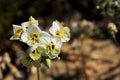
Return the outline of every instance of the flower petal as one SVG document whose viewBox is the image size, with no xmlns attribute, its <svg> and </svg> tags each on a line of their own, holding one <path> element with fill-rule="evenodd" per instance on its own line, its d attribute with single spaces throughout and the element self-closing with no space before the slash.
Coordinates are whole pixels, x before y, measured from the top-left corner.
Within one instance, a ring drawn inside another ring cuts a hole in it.
<svg viewBox="0 0 120 80">
<path fill-rule="evenodd" d="M 52 35 L 56 36 L 56 35 L 55 31 L 60 28 L 59 22 L 57 21 L 53 21 L 52 25 L 49 30 Z"/>
</svg>

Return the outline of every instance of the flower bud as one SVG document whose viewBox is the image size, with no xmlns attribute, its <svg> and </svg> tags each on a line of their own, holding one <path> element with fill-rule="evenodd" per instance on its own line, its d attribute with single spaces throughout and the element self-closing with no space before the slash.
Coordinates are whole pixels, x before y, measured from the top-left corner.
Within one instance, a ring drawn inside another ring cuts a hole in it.
<svg viewBox="0 0 120 80">
<path fill-rule="evenodd" d="M 51 66 L 51 60 L 49 59 L 45 59 L 45 63 L 48 68 L 52 67 Z"/>
<path fill-rule="evenodd" d="M 115 35 L 118 31 L 116 25 L 114 23 L 110 22 L 109 24 L 108 22 L 108 30 L 113 37 L 115 36 Z"/>
<path fill-rule="evenodd" d="M 117 33 L 115 32 L 119 32 L 118 31 L 115 24 L 111 22 L 109 23 L 108 24 L 108 29 L 111 31 Z"/>
</svg>

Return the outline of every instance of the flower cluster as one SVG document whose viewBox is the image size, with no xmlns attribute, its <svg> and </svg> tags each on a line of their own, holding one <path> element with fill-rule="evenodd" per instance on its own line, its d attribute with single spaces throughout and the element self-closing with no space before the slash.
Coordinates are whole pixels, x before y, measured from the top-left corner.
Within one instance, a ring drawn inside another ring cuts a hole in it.
<svg viewBox="0 0 120 80">
<path fill-rule="evenodd" d="M 50 34 L 47 32 L 41 30 L 38 25 L 38 20 L 35 20 L 32 16 L 28 19 L 30 20 L 26 22 L 24 22 L 20 25 L 13 25 L 13 30 L 14 34 L 13 35 L 10 39 L 11 40 L 18 40 L 25 43 L 29 46 L 29 48 L 27 52 L 28 53 L 23 54 L 21 58 L 21 61 L 24 66 L 29 67 L 33 66 L 33 65 L 37 67 L 37 66 L 41 66 L 38 64 L 42 62 L 44 63 L 49 67 L 50 67 L 51 59 L 58 58 L 58 56 L 60 52 L 61 47 L 63 42 L 66 42 L 70 40 L 70 29 L 68 27 L 64 27 L 64 25 L 56 20 L 57 21 L 53 21 L 52 25 L 49 30 Z"/>
</svg>

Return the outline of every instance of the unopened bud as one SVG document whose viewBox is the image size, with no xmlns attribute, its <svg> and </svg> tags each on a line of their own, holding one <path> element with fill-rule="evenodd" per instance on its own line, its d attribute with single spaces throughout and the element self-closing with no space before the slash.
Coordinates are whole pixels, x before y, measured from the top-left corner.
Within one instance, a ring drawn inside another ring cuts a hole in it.
<svg viewBox="0 0 120 80">
<path fill-rule="evenodd" d="M 109 24 L 108 22 L 108 30 L 113 37 L 115 38 L 115 35 L 118 31 L 116 25 L 114 23 L 110 22 Z"/>
<path fill-rule="evenodd" d="M 49 59 L 45 59 L 45 63 L 48 68 L 52 67 L 51 66 L 51 60 Z"/>
<path fill-rule="evenodd" d="M 111 22 L 109 23 L 108 24 L 108 28 L 111 33 L 117 33 L 118 31 L 115 24 Z"/>
<path fill-rule="evenodd" d="M 62 58 L 58 57 L 56 58 L 59 60 Z"/>
</svg>

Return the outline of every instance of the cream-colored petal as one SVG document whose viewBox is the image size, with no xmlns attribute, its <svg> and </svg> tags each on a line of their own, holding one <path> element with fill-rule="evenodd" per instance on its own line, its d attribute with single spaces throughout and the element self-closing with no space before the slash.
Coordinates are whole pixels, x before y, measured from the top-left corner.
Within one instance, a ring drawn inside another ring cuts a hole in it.
<svg viewBox="0 0 120 80">
<path fill-rule="evenodd" d="M 21 26 L 27 29 L 29 26 L 29 22 L 25 22 L 21 23 Z"/>
<path fill-rule="evenodd" d="M 60 28 L 60 23 L 57 21 L 53 21 L 52 25 L 49 30 L 50 32 L 53 36 L 56 36 L 56 30 L 59 30 Z"/>
<path fill-rule="evenodd" d="M 21 36 L 20 42 L 21 41 L 25 43 L 27 43 L 28 39 L 27 37 L 28 37 L 27 33 L 25 31 Z"/>
<path fill-rule="evenodd" d="M 34 26 L 38 26 L 38 20 L 36 20 L 31 16 L 30 15 L 29 21 L 25 22 L 24 21 L 21 25 L 25 28 L 26 28 L 26 31 L 28 27 Z"/>
<path fill-rule="evenodd" d="M 35 32 L 40 33 L 41 31 L 39 27 L 37 26 L 32 26 L 28 28 L 27 32 L 28 36 L 29 34 Z"/>
<path fill-rule="evenodd" d="M 46 37 L 52 36 L 50 34 L 44 31 L 39 31 L 41 35 L 41 36 Z"/>
<path fill-rule="evenodd" d="M 56 38 L 57 37 L 52 37 L 52 42 L 53 42 L 59 47 L 63 46 L 62 45 L 62 44 L 61 40 Z"/>
<path fill-rule="evenodd" d="M 14 25 L 13 23 L 12 27 L 13 25 L 13 31 L 15 34 L 16 30 L 17 29 L 22 28 L 22 27 L 18 25 Z"/>
<path fill-rule="evenodd" d="M 49 30 L 50 32 L 53 36 L 56 36 L 56 33 L 55 33 L 57 29 L 56 27 L 52 26 L 52 28 L 51 26 Z"/>
<path fill-rule="evenodd" d="M 71 39 L 69 38 L 65 37 L 60 40 L 63 42 L 67 42 Z"/>
<path fill-rule="evenodd" d="M 24 29 L 21 27 L 23 26 L 15 25 L 13 23 L 12 27 L 13 25 L 13 36 L 9 39 L 12 40 L 20 40 L 22 33 L 23 35 Z"/>
<path fill-rule="evenodd" d="M 56 20 L 57 21 L 53 21 L 52 27 L 53 26 L 56 28 L 60 28 L 60 23 Z"/>
<path fill-rule="evenodd" d="M 67 27 L 62 28 L 67 32 L 70 32 L 70 29 Z"/>
<path fill-rule="evenodd" d="M 13 36 L 9 39 L 12 40 L 19 40 L 21 38 L 17 38 Z"/>
</svg>

